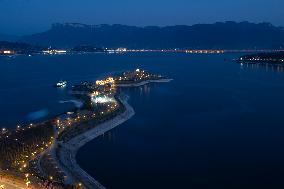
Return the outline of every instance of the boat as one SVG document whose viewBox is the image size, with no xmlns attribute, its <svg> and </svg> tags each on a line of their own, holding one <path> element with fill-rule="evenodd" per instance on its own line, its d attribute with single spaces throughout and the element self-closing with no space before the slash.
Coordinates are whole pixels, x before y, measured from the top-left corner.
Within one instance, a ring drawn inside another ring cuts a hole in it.
<svg viewBox="0 0 284 189">
<path fill-rule="evenodd" d="M 63 88 L 67 86 L 67 81 L 58 81 L 60 82 L 56 83 L 56 87 L 61 88 Z"/>
</svg>

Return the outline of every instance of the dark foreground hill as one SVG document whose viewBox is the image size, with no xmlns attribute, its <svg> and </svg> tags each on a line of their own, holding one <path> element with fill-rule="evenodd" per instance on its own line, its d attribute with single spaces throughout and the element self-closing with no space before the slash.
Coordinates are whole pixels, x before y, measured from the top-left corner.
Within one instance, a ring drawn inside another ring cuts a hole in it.
<svg viewBox="0 0 284 189">
<path fill-rule="evenodd" d="M 214 24 L 200 24 L 189 26 L 182 25 L 178 26 L 156 27 L 157 26 L 141 27 L 118 25 L 95 25 L 73 24 L 53 24 L 52 28 L 45 32 L 22 37 L 19 41 L 40 45 L 62 47 L 72 47 L 80 45 L 92 45 L 100 47 L 106 47 L 149 48 L 153 49 L 162 48 L 183 48 L 206 49 L 247 49 L 280 48 L 284 43 L 284 32 L 283 28 L 274 26 L 268 23 L 263 23 L 257 24 L 246 22 L 237 23 L 235 22 L 227 22 L 223 23 L 219 22 Z"/>
</svg>

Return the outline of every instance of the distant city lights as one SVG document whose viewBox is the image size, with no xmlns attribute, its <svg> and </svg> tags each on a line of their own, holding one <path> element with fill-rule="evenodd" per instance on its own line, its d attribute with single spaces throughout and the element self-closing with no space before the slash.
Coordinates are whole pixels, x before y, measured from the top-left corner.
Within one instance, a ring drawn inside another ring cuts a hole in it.
<svg viewBox="0 0 284 189">
<path fill-rule="evenodd" d="M 43 51 L 44 54 L 65 54 L 68 52 L 65 50 L 58 50 L 54 49 L 51 49 Z"/>
<path fill-rule="evenodd" d="M 7 50 L 2 53 L 6 54 L 9 54 L 13 53 L 9 50 Z"/>
<path fill-rule="evenodd" d="M 7 55 L 12 55 L 16 53 L 14 51 L 5 49 L 6 50 L 0 50 L 0 54 Z"/>
<path fill-rule="evenodd" d="M 115 52 L 127 52 L 127 48 L 119 48 L 115 50 L 117 51 Z"/>
</svg>

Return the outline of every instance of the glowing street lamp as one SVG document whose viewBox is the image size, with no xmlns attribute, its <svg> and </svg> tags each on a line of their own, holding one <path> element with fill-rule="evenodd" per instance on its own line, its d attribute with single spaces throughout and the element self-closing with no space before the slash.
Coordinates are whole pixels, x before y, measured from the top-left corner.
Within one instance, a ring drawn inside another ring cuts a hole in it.
<svg viewBox="0 0 284 189">
<path fill-rule="evenodd" d="M 29 173 L 25 174 L 26 180 L 26 185 L 28 189 L 29 187 L 29 186 L 31 182 L 30 183 L 28 176 L 29 178 L 29 174 L 27 174 Z"/>
<path fill-rule="evenodd" d="M 27 181 L 26 184 L 27 188 L 29 188 L 30 181 Z"/>
</svg>

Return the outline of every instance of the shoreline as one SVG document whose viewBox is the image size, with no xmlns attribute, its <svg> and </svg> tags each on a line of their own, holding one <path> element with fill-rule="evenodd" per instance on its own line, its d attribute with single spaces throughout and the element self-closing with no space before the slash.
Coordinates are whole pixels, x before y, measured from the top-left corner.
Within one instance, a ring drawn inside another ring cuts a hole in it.
<svg viewBox="0 0 284 189">
<path fill-rule="evenodd" d="M 116 84 L 117 87 L 137 87 L 152 83 L 167 83 L 172 81 L 174 79 L 159 79 L 157 80 L 148 80 L 137 83 L 127 84 Z"/>
<path fill-rule="evenodd" d="M 123 100 L 119 99 L 125 108 L 124 112 L 110 120 L 100 124 L 90 130 L 75 137 L 69 141 L 65 143 L 58 143 L 54 149 L 53 149 L 56 161 L 57 161 L 62 169 L 66 173 L 67 177 L 66 184 L 82 183 L 86 188 L 99 189 L 104 189 L 106 188 L 81 168 L 77 163 L 76 156 L 79 149 L 89 142 L 98 137 L 118 126 L 133 117 L 135 113 L 133 108 L 128 104 L 127 100 Z"/>
</svg>

